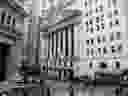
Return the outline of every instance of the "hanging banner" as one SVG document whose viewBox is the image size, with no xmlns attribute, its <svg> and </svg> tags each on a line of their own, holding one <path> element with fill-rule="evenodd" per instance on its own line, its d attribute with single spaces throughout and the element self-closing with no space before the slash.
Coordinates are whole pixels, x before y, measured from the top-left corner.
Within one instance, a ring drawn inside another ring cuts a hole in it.
<svg viewBox="0 0 128 96">
<path fill-rule="evenodd" d="M 32 16 L 41 16 L 42 3 L 43 0 L 37 0 L 39 1 L 33 0 L 32 3 Z"/>
</svg>

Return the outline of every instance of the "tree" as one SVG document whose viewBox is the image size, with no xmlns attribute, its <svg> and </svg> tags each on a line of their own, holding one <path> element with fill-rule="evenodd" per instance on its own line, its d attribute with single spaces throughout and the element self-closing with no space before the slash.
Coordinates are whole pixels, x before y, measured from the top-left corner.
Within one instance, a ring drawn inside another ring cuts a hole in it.
<svg viewBox="0 0 128 96">
<path fill-rule="evenodd" d="M 56 17 L 58 15 L 62 14 L 64 10 L 64 8 L 65 8 L 73 4 L 73 2 L 74 4 L 76 0 L 48 0 L 50 4 L 50 8 L 48 10 L 48 23 L 51 24 L 55 23 Z"/>
</svg>

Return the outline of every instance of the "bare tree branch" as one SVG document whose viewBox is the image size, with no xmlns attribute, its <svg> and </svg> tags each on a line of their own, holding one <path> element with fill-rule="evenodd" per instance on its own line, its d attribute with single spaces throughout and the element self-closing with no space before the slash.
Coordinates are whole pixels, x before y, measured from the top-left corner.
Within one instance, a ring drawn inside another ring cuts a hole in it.
<svg viewBox="0 0 128 96">
<path fill-rule="evenodd" d="M 65 7 L 66 9 L 66 7 L 71 5 L 77 0 L 67 0 L 69 1 L 65 0 L 49 0 L 50 5 L 51 5 L 49 9 L 48 16 L 48 23 L 50 24 L 55 23 L 56 17 L 58 14 L 62 14 Z"/>
</svg>

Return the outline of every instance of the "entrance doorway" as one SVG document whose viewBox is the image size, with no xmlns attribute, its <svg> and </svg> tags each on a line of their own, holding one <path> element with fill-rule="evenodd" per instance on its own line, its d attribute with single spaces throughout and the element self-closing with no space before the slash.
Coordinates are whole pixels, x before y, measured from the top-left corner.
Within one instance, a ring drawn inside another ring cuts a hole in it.
<svg viewBox="0 0 128 96">
<path fill-rule="evenodd" d="M 10 45 L 6 44 L 0 43 L 0 81 L 2 81 L 6 80 L 6 75 L 7 69 L 6 71 L 7 65 L 7 59 L 9 55 Z"/>
</svg>

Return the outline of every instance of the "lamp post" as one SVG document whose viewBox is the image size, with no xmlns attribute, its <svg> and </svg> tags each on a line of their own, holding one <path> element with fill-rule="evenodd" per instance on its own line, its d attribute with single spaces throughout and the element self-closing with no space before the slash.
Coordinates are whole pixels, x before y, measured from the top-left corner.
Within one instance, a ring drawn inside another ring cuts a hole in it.
<svg viewBox="0 0 128 96">
<path fill-rule="evenodd" d="M 30 57 L 29 63 L 32 64 L 36 64 L 37 62 L 40 66 L 39 62 L 40 63 L 39 61 L 40 57 L 40 53 L 39 55 L 40 51 L 40 31 L 39 32 L 40 28 L 40 21 L 39 23 L 40 20 L 41 12 L 43 1 L 46 1 L 44 0 L 33 0 L 32 5 L 32 21 L 31 28 L 30 37 L 30 41 L 32 44 L 32 53 Z M 41 90 L 41 95 L 44 96 L 45 96 L 46 92 L 45 94 L 45 88 L 42 88 Z M 45 46 L 45 41 L 44 38 L 41 42 L 41 46 Z M 42 80 L 41 79 L 41 83 L 40 81 L 42 87 L 44 86 L 44 82 L 46 81 Z M 43 47 L 41 50 L 44 50 Z M 45 55 L 44 53 L 43 55 Z"/>
<path fill-rule="evenodd" d="M 29 56 L 30 54 L 29 59 L 29 64 L 36 64 L 38 60 L 37 59 L 37 58 L 39 54 L 38 55 L 39 45 L 38 47 L 40 39 L 40 37 L 39 39 L 40 35 L 39 28 L 40 30 L 39 26 L 39 22 L 40 14 L 41 10 L 40 12 L 41 6 L 41 1 L 43 0 L 38 0 L 38 2 L 35 0 L 33 0 L 32 3 L 32 14 L 31 19 L 32 17 L 32 23 L 30 25 L 30 31 L 29 29 L 28 36 L 29 36 L 28 39 L 29 44 L 31 44 L 31 47 L 29 51 L 30 51 Z"/>
</svg>

